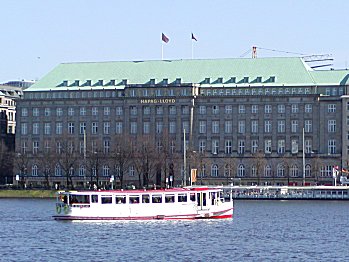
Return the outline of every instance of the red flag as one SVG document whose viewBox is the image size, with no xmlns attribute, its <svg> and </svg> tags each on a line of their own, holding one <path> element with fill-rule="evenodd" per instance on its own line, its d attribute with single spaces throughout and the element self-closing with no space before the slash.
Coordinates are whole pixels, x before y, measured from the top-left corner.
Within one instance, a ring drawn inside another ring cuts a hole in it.
<svg viewBox="0 0 349 262">
<path fill-rule="evenodd" d="M 166 43 L 170 42 L 169 41 L 169 38 L 163 33 L 162 34 L 162 41 Z"/>
<path fill-rule="evenodd" d="M 191 39 L 197 41 L 197 40 L 193 33 L 191 35 Z"/>
</svg>

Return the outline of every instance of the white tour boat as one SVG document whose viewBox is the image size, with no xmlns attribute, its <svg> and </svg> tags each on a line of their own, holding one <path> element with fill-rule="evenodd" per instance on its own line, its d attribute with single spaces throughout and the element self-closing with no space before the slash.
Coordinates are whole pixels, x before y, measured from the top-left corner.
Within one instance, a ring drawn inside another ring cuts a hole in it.
<svg viewBox="0 0 349 262">
<path fill-rule="evenodd" d="M 190 219 L 213 219 L 232 218 L 233 214 L 233 201 L 230 193 L 230 199 L 225 200 L 223 196 L 223 188 L 198 187 L 196 188 L 177 188 L 154 190 L 131 190 L 85 191 L 61 191 L 57 193 L 56 213 L 53 217 L 57 220 L 144 220 L 163 219 L 167 220 Z"/>
</svg>

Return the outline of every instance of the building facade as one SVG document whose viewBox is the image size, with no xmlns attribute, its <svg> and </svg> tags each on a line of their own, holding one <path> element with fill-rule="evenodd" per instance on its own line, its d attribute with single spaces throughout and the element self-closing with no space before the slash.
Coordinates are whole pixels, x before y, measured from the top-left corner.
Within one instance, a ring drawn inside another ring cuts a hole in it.
<svg viewBox="0 0 349 262">
<path fill-rule="evenodd" d="M 255 59 L 227 59 L 83 63 L 61 64 L 42 79 L 24 91 L 24 98 L 19 100 L 16 137 L 16 173 L 23 183 L 36 185 L 87 186 L 97 185 L 101 187 L 135 185 L 139 187 L 155 184 L 161 186 L 190 184 L 191 169 L 197 169 L 196 184 L 225 184 L 238 183 L 246 185 L 261 184 L 279 185 L 296 184 L 333 184 L 332 167 L 337 166 L 348 168 L 349 134 L 349 102 L 348 97 L 349 71 L 343 70 L 314 71 L 300 58 L 259 58 Z"/>
</svg>

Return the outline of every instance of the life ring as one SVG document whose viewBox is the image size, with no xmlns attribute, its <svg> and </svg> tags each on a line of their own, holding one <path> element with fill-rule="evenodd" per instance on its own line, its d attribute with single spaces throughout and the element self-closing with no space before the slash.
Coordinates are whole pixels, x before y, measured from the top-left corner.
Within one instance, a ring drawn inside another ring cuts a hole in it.
<svg viewBox="0 0 349 262">
<path fill-rule="evenodd" d="M 68 214 L 69 210 L 69 209 L 68 205 L 65 205 L 63 209 L 64 209 L 64 213 L 67 214 Z"/>
<path fill-rule="evenodd" d="M 61 212 L 61 207 L 62 206 L 58 205 L 56 207 L 56 211 L 59 215 Z"/>
</svg>

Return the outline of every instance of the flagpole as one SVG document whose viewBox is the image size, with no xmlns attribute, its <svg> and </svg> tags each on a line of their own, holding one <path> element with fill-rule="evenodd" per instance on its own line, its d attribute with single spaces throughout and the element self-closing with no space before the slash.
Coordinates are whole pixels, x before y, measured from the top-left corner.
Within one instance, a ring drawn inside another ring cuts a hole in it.
<svg viewBox="0 0 349 262">
<path fill-rule="evenodd" d="M 163 47 L 164 45 L 162 40 L 161 54 L 161 60 L 163 60 Z"/>
</svg>

